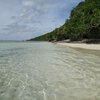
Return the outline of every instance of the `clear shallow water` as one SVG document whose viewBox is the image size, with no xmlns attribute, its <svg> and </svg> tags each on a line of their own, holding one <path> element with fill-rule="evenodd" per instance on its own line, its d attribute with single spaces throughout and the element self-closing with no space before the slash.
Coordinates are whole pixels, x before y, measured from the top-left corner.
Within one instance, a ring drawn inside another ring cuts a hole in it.
<svg viewBox="0 0 100 100">
<path fill-rule="evenodd" d="M 30 43 L 32 42 L 26 43 L 19 43 L 15 42 L 17 43 L 0 43 L 0 100 L 100 100 L 100 52 L 87 50 L 77 50 L 70 48 L 57 45 L 50 43 L 43 43 L 45 42 L 37 43 Z"/>
</svg>

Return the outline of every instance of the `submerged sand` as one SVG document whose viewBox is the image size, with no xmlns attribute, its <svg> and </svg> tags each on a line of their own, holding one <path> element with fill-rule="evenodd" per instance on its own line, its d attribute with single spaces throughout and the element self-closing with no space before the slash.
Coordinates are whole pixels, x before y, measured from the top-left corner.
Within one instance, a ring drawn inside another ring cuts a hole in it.
<svg viewBox="0 0 100 100">
<path fill-rule="evenodd" d="M 91 44 L 79 43 L 56 43 L 63 46 L 66 46 L 74 48 L 80 48 L 85 49 L 96 50 L 100 50 L 100 44 Z"/>
</svg>

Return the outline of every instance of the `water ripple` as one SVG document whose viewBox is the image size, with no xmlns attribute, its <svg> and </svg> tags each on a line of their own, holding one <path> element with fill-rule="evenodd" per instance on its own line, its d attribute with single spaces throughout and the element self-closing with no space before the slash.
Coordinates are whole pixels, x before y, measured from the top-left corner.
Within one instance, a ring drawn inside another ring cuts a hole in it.
<svg viewBox="0 0 100 100">
<path fill-rule="evenodd" d="M 100 53 L 99 51 L 95 54 L 91 51 L 76 50 L 71 48 L 65 47 L 67 48 L 63 47 L 50 43 L 44 43 L 46 42 L 38 43 L 27 43 L 23 42 L 25 43 L 0 43 L 0 100 L 99 100 L 100 98 L 100 56 L 96 54 Z"/>
</svg>

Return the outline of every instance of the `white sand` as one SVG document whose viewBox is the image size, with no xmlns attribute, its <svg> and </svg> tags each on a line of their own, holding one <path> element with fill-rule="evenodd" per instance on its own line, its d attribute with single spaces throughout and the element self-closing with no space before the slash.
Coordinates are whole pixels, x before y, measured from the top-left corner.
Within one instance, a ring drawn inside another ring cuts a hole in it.
<svg viewBox="0 0 100 100">
<path fill-rule="evenodd" d="M 74 48 L 78 48 L 87 49 L 96 50 L 100 50 L 100 44 L 91 44 L 79 43 L 56 43 L 63 46 L 66 46 Z"/>
</svg>

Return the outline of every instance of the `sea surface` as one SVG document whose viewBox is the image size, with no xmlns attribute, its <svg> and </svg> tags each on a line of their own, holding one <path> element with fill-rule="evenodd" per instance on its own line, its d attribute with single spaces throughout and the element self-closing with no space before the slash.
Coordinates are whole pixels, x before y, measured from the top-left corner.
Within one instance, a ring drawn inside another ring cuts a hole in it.
<svg viewBox="0 0 100 100">
<path fill-rule="evenodd" d="M 100 51 L 95 51 L 79 49 L 75 49 L 67 47 L 64 47 L 56 44 L 45 42 L 0 42 L 0 100 L 100 100 Z"/>
</svg>

